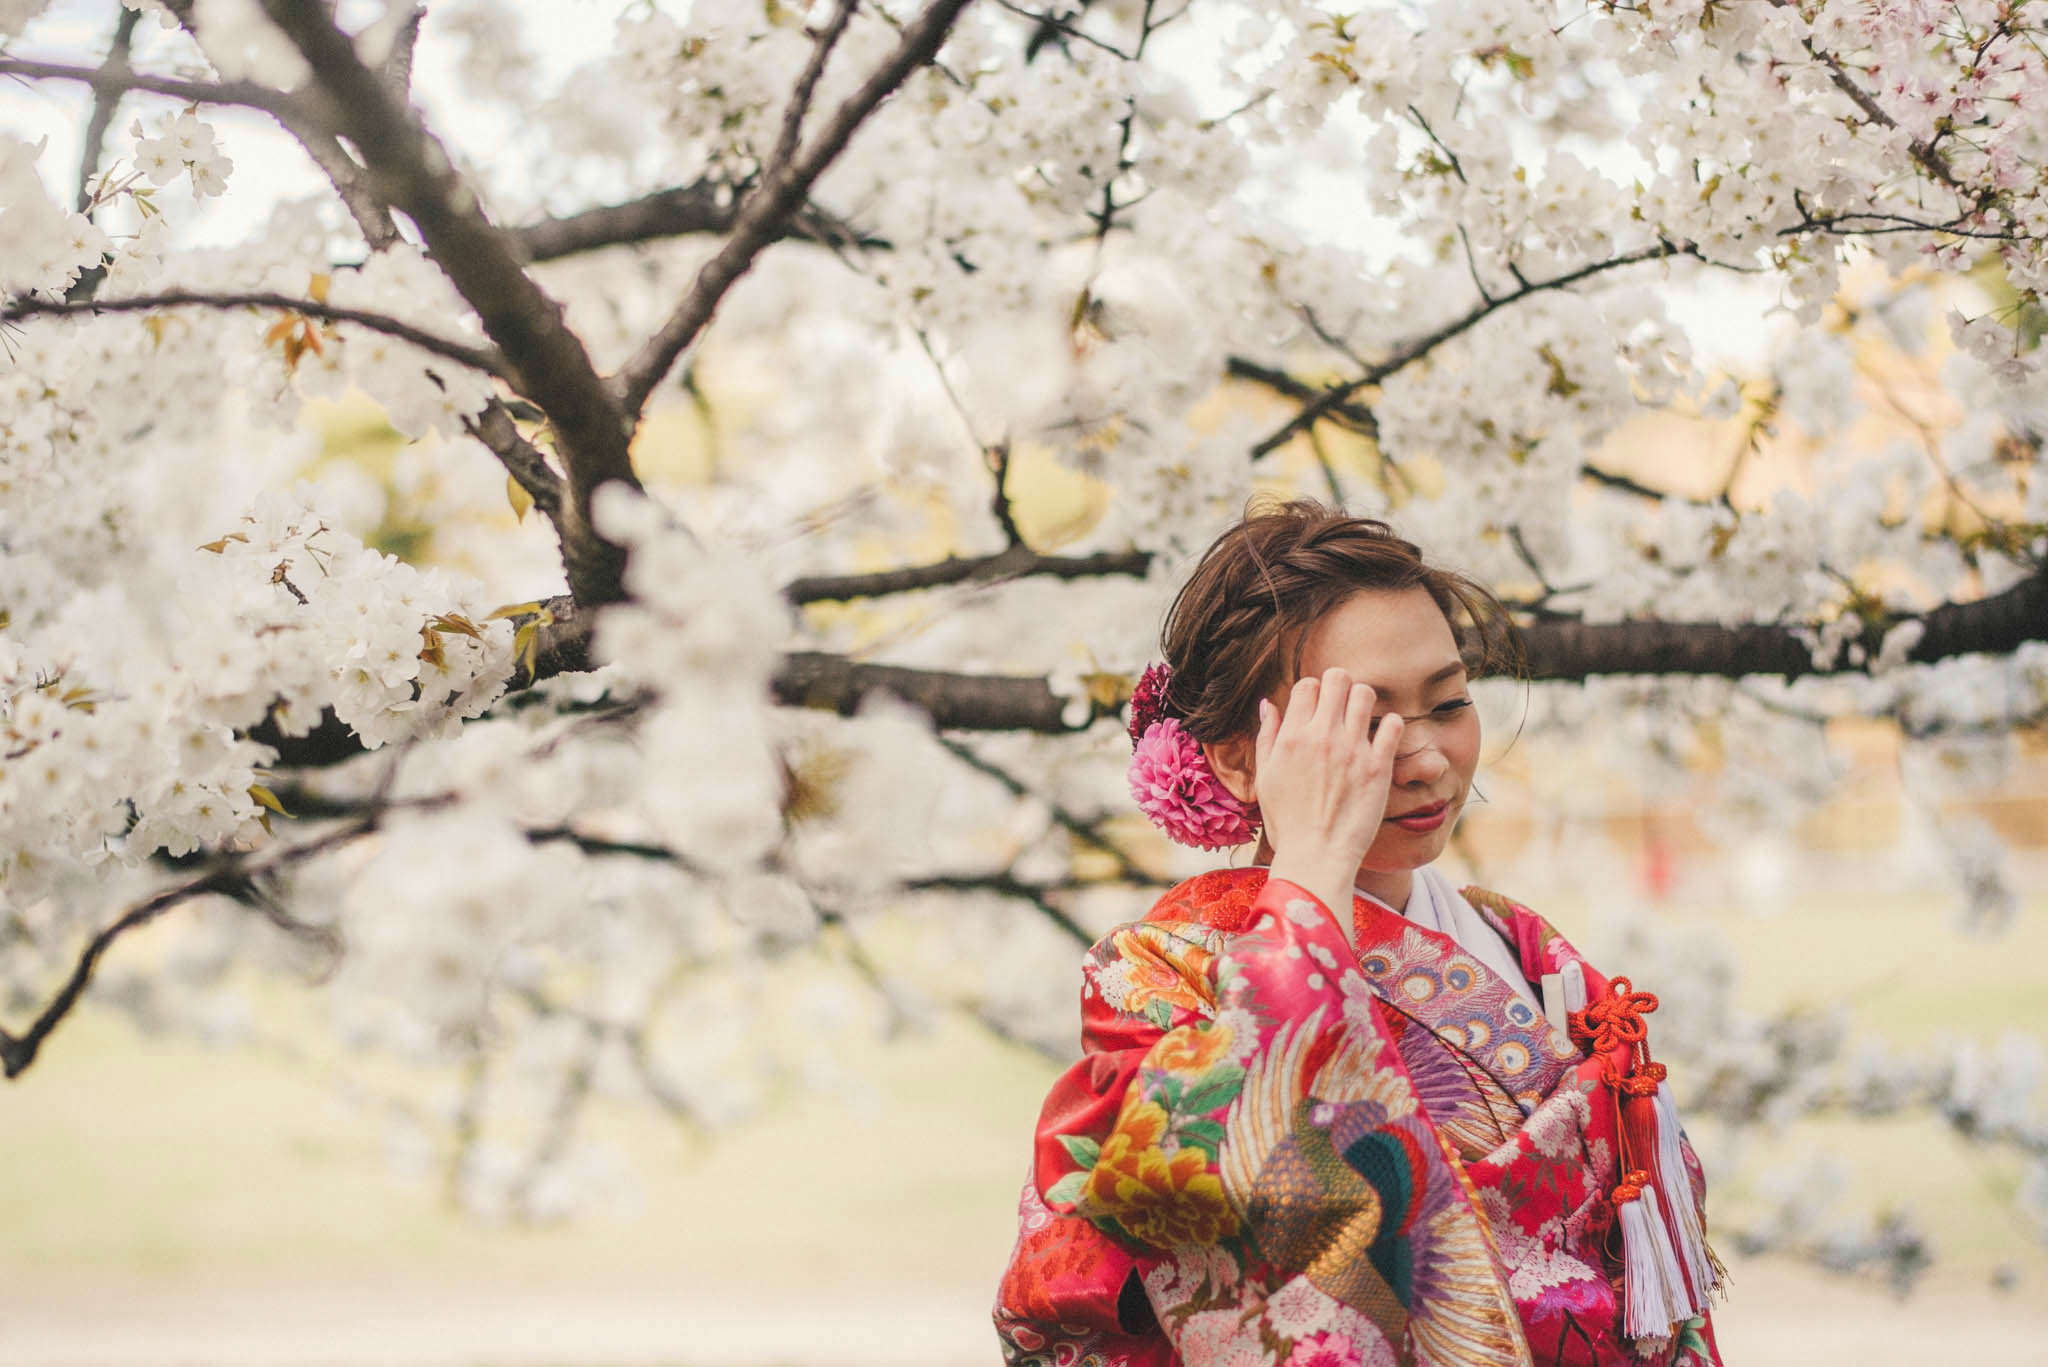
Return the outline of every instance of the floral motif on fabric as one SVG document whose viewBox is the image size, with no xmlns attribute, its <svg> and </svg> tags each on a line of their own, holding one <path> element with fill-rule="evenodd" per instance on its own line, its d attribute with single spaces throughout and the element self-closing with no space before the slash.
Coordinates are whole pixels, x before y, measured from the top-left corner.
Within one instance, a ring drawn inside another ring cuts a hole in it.
<svg viewBox="0 0 2048 1367">
<path fill-rule="evenodd" d="M 1126 1280 L 1136 1273 L 1135 1260 L 1093 1227 L 1055 1214 L 1043 1204 L 1034 1181 L 1027 1180 L 1019 1202 L 1020 1236 L 999 1291 L 994 1319 L 1004 1360 L 1011 1367 L 1175 1367 L 1171 1349 L 1147 1313 L 1144 1324 L 1124 1325 L 1119 1312 Z"/>
<path fill-rule="evenodd" d="M 1591 1116 L 1586 1093 L 1566 1086 L 1537 1109 L 1518 1132 L 1487 1158 L 1467 1165 L 1508 1273 L 1508 1287 L 1521 1308 L 1532 1348 L 1540 1361 L 1599 1361 L 1598 1352 L 1586 1353 L 1617 1319 L 1617 1303 L 1593 1234 L 1607 1216 L 1602 1193 L 1613 1180 L 1613 1159 L 1606 1141 L 1584 1141 Z"/>
<path fill-rule="evenodd" d="M 1114 1012 L 1145 1018 L 1163 1030 L 1189 1014 L 1209 1015 L 1214 1006 L 1214 989 L 1211 981 L 1215 950 L 1203 942 L 1215 933 L 1200 930 L 1193 936 L 1177 935 L 1174 930 L 1157 924 L 1139 923 L 1115 931 L 1093 950 L 1084 971 L 1084 1001 L 1092 993 Z"/>
</svg>

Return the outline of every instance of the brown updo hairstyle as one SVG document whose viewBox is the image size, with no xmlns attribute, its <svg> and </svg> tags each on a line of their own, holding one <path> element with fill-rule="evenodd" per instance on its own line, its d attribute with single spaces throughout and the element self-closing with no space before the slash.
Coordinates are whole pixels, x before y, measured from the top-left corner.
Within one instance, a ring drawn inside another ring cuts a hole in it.
<svg viewBox="0 0 2048 1367">
<path fill-rule="evenodd" d="M 1165 619 L 1160 643 L 1171 674 L 1164 706 L 1196 740 L 1215 744 L 1257 729 L 1256 702 L 1296 676 L 1309 627 L 1359 591 L 1425 588 L 1446 616 L 1471 676 L 1522 672 L 1523 656 L 1518 635 L 1505 607 L 1493 593 L 1464 575 L 1427 564 L 1418 548 L 1378 520 L 1355 517 L 1305 498 L 1277 503 L 1252 502 L 1243 519 L 1213 542 L 1177 595 Z"/>
</svg>

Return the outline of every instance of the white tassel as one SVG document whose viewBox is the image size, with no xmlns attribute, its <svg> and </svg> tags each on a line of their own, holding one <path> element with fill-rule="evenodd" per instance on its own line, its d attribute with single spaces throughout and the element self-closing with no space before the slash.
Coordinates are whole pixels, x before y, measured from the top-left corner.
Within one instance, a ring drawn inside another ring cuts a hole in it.
<svg viewBox="0 0 2048 1367">
<path fill-rule="evenodd" d="M 1677 1258 L 1659 1210 L 1655 1185 L 1645 1185 L 1637 1199 L 1619 1203 L 1619 1216 L 1624 1238 L 1626 1300 L 1624 1328 L 1630 1338 L 1668 1338 L 1673 1325 L 1694 1316 Z"/>
<path fill-rule="evenodd" d="M 1669 1086 L 1660 1083 L 1656 1095 L 1658 1141 L 1656 1161 L 1678 1253 L 1696 1296 L 1693 1314 L 1706 1309 L 1710 1295 L 1720 1288 L 1718 1272 L 1708 1252 L 1701 1213 L 1695 1199 L 1680 1147 L 1680 1126 Z"/>
</svg>

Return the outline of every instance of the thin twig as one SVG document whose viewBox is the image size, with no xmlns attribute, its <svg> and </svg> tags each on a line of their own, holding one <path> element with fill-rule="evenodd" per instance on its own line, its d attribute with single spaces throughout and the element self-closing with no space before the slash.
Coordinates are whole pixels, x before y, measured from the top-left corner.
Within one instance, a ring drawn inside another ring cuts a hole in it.
<svg viewBox="0 0 2048 1367">
<path fill-rule="evenodd" d="M 1069 20 L 1058 17 L 1049 12 L 1036 12 L 1011 0 L 995 0 L 997 6 L 1019 17 L 1031 20 L 1039 26 L 1037 32 L 1052 32 L 1095 48 L 1124 61 L 1135 60 L 1134 56 L 1113 44 L 1089 34 L 1077 27 Z"/>
<path fill-rule="evenodd" d="M 993 584 L 1034 575 L 1074 580 L 1105 575 L 1145 576 L 1154 558 L 1146 551 L 1100 552 L 1085 556 L 1040 555 L 1015 546 L 996 554 L 974 557 L 951 557 L 929 564 L 861 574 L 804 577 L 787 583 L 782 596 L 793 604 L 861 599 L 963 584 Z"/>
<path fill-rule="evenodd" d="M 95 88 L 95 97 L 83 138 L 76 202 L 77 212 L 88 213 L 92 205 L 92 181 L 98 172 L 106 134 L 114 121 L 124 89 L 116 83 L 128 70 L 133 34 L 142 13 L 138 10 L 123 8 L 120 12 L 107 56 L 99 70 L 112 80 Z"/>
<path fill-rule="evenodd" d="M 313 858 L 375 830 L 381 814 L 376 811 L 302 844 L 269 848 L 257 853 L 235 853 L 215 857 L 195 875 L 136 904 L 94 935 L 81 953 L 65 983 L 28 1028 L 19 1036 L 0 1028 L 0 1066 L 7 1078 L 15 1078 L 33 1063 L 50 1033 L 67 1017 L 84 994 L 101 959 L 117 939 L 187 901 L 209 894 L 243 898 L 251 879 L 287 863 Z"/>
<path fill-rule="evenodd" d="M 542 513 L 552 522 L 559 522 L 563 494 L 561 477 L 549 466 L 543 454 L 520 434 L 510 412 L 502 400 L 493 398 L 481 413 L 464 419 L 464 429 L 494 454 Z"/>
<path fill-rule="evenodd" d="M 1353 379 L 1325 388 L 1285 425 L 1253 447 L 1250 455 L 1255 459 L 1279 447 L 1361 389 L 1380 383 L 1435 351 L 1498 311 L 1540 292 L 1562 289 L 1605 272 L 1643 262 L 1700 254 L 1694 246 L 1661 241 L 1652 246 L 1595 262 L 1525 286 L 1487 300 L 1444 325 L 1397 348 L 1389 357 Z"/>
<path fill-rule="evenodd" d="M 96 91 L 120 93 L 139 91 L 165 95 L 193 104 L 247 107 L 278 115 L 283 111 L 305 112 L 298 96 L 250 81 L 207 82 L 136 72 L 124 66 L 120 69 L 93 68 L 11 58 L 0 58 L 0 77 L 73 81 L 88 85 Z"/>
<path fill-rule="evenodd" d="M 1085 947 L 1093 945 L 1097 938 L 1062 909 L 1047 899 L 1048 887 L 1025 883 L 1006 873 L 980 875 L 939 875 L 909 880 L 903 886 L 912 891 L 987 892 L 1029 903 L 1072 940 Z"/>
<path fill-rule="evenodd" d="M 283 310 L 330 322 L 354 324 L 408 342 L 419 349 L 507 381 L 513 376 L 502 352 L 493 347 L 473 345 L 438 336 L 389 315 L 270 292 L 214 293 L 178 290 L 113 300 L 55 300 L 29 295 L 19 296 L 0 307 L 0 324 L 31 318 L 147 312 L 165 308 L 196 307 L 224 310 L 245 308 Z"/>
<path fill-rule="evenodd" d="M 806 150 L 771 169 L 742 208 L 722 249 L 700 270 L 680 306 L 616 376 L 612 387 L 625 413 L 639 415 L 651 393 L 709 321 L 721 300 L 802 204 L 812 184 L 843 151 L 859 126 L 916 68 L 931 61 L 967 0 L 936 0 L 903 31 L 896 49 L 842 105 Z"/>
<path fill-rule="evenodd" d="M 1036 793 L 1018 777 L 956 740 L 941 736 L 938 743 L 950 754 L 977 772 L 994 780 L 1014 796 L 1044 802 L 1056 823 L 1077 839 L 1110 857 L 1115 863 L 1121 876 L 1130 881 L 1146 881 L 1151 876 L 1138 866 L 1122 848 L 1100 833 L 1097 822 L 1091 822 L 1076 816 L 1060 805 Z"/>
<path fill-rule="evenodd" d="M 858 0 L 839 0 L 824 29 L 815 34 L 812 52 L 793 89 L 785 110 L 774 153 L 770 163 L 771 169 L 787 165 L 794 157 L 800 142 L 802 125 L 831 52 L 845 32 L 858 4 Z"/>
</svg>

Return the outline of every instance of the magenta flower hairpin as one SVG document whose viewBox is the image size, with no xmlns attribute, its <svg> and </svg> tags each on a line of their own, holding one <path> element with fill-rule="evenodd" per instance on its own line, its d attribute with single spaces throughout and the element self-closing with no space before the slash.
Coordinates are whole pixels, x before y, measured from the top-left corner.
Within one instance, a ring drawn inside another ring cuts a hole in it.
<svg viewBox="0 0 2048 1367">
<path fill-rule="evenodd" d="M 1195 848 L 1218 849 L 1246 843 L 1257 835 L 1256 807 L 1249 807 L 1231 794 L 1211 768 L 1199 742 L 1165 709 L 1171 669 L 1162 662 L 1147 667 L 1132 692 L 1129 732 L 1135 747 L 1127 778 L 1134 799 L 1150 820 L 1175 842 Z"/>
</svg>

